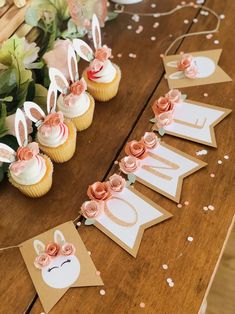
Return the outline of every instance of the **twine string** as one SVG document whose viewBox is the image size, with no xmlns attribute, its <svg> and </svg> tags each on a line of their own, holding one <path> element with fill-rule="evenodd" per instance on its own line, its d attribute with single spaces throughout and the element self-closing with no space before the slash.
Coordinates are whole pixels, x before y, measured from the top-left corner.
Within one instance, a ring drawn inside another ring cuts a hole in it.
<svg viewBox="0 0 235 314">
<path fill-rule="evenodd" d="M 186 33 L 179 36 L 175 39 L 165 51 L 164 55 L 167 55 L 174 45 L 180 40 L 186 38 L 200 35 L 204 35 L 218 32 L 220 27 L 220 18 L 218 14 L 215 11 L 208 7 L 201 5 L 197 5 L 187 4 L 178 6 L 170 10 L 165 12 L 145 13 L 139 13 L 135 12 L 127 11 L 124 10 L 125 7 L 123 5 L 117 4 L 114 11 L 115 12 L 119 14 L 135 15 L 142 16 L 150 16 L 158 18 L 158 17 L 167 16 L 171 15 L 180 10 L 188 7 L 199 8 L 209 12 L 217 19 L 216 27 L 210 30 L 198 31 L 199 32 Z"/>
</svg>

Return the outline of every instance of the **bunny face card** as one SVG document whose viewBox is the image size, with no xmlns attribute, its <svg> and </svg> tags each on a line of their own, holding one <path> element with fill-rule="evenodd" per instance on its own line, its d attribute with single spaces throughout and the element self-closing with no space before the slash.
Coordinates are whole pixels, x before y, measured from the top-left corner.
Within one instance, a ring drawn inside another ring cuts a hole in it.
<svg viewBox="0 0 235 314">
<path fill-rule="evenodd" d="M 210 84 L 215 83 L 231 81 L 232 80 L 218 65 L 222 49 L 216 49 L 214 50 L 202 51 L 184 54 L 165 56 L 163 57 L 163 61 L 166 73 L 166 77 L 168 81 L 169 88 L 171 89 Z"/>
<path fill-rule="evenodd" d="M 66 292 L 71 287 L 99 286 L 103 284 L 102 280 L 93 263 L 72 221 L 70 221 L 56 227 L 21 244 L 20 250 L 28 270 L 45 311 L 49 312 L 52 308 Z"/>
</svg>

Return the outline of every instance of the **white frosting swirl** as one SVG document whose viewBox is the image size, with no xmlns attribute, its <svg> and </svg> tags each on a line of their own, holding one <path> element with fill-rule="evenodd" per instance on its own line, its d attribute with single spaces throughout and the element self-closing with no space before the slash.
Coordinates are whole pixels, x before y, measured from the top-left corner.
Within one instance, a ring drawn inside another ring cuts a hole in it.
<svg viewBox="0 0 235 314">
<path fill-rule="evenodd" d="M 38 130 L 37 137 L 38 143 L 48 147 L 57 147 L 65 143 L 68 137 L 68 128 L 66 124 L 62 123 L 59 124 L 55 126 L 51 126 L 48 133 L 45 133 L 43 130 L 43 125 L 40 126 Z"/>
<path fill-rule="evenodd" d="M 44 176 L 46 172 L 46 163 L 45 159 L 41 156 L 37 155 L 32 158 L 32 159 L 25 161 L 24 162 L 24 166 L 21 172 L 19 172 L 21 173 L 16 175 L 11 167 L 9 168 L 11 177 L 13 178 L 13 180 L 19 184 L 24 185 L 32 185 L 38 183 Z"/>
<path fill-rule="evenodd" d="M 103 65 L 102 69 L 94 75 L 98 78 L 92 78 L 92 81 L 103 83 L 108 83 L 113 81 L 116 75 L 116 69 L 110 60 L 106 60 Z"/>
<path fill-rule="evenodd" d="M 85 92 L 80 95 L 71 95 L 69 102 L 69 105 L 66 105 L 64 101 L 63 97 L 61 94 L 60 96 L 57 103 L 58 109 L 63 112 L 64 116 L 68 118 L 72 118 L 83 115 L 89 108 L 90 106 L 90 100 L 88 95 Z"/>
</svg>

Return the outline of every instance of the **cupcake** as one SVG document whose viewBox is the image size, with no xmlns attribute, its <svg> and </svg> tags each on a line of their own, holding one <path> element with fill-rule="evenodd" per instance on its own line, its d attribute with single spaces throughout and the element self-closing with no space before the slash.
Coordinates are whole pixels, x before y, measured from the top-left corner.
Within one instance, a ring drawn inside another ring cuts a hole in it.
<svg viewBox="0 0 235 314">
<path fill-rule="evenodd" d="M 86 82 L 83 78 L 79 80 L 76 55 L 71 45 L 68 50 L 68 66 L 70 77 L 70 82 L 68 82 L 63 73 L 58 70 L 54 68 L 49 68 L 49 75 L 52 83 L 57 89 L 61 94 L 58 99 L 57 104 L 57 109 L 62 112 L 65 118 L 71 119 L 79 132 L 86 129 L 91 125 L 93 118 L 95 103 L 93 98 L 90 94 L 86 92 L 87 88 Z"/>
<path fill-rule="evenodd" d="M 10 163 L 8 174 L 9 180 L 13 186 L 14 186 L 24 194 L 27 196 L 34 198 L 44 196 L 50 189 L 52 184 L 52 180 L 53 166 L 50 158 L 45 155 L 39 154 L 39 147 L 37 142 L 28 143 L 27 127 L 25 117 L 22 111 L 18 108 L 16 115 L 15 124 L 15 128 L 16 136 L 19 146 L 16 152 L 8 146 L 4 144 L 0 143 L 0 161 Z"/>
<path fill-rule="evenodd" d="M 76 51 L 79 56 L 90 63 L 89 67 L 85 69 L 83 73 L 83 77 L 86 81 L 89 93 L 98 101 L 107 101 L 115 97 L 118 91 L 119 84 L 121 77 L 121 70 L 117 65 L 112 63 L 109 59 L 111 56 L 111 49 L 106 46 L 101 44 L 101 36 L 99 23 L 96 15 L 93 15 L 92 24 L 92 34 L 95 52 L 83 41 L 79 39 L 74 39 L 73 44 Z"/>
<path fill-rule="evenodd" d="M 64 115 L 61 111 L 55 112 L 56 102 L 56 96 L 57 92 L 54 86 L 51 85 L 48 92 L 47 103 L 47 109 L 48 115 L 46 115 L 38 105 L 32 102 L 24 102 L 24 109 L 27 115 L 32 121 L 36 123 L 37 129 L 36 141 L 38 142 L 40 149 L 54 161 L 54 162 L 61 163 L 65 162 L 71 159 L 74 154 L 76 147 L 76 129 L 73 123 L 70 119 L 64 119 Z"/>
</svg>

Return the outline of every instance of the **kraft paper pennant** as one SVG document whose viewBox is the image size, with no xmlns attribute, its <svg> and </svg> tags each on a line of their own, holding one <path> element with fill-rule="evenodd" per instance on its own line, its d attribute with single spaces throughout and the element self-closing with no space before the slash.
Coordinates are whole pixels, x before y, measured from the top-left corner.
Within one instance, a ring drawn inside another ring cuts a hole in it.
<svg viewBox="0 0 235 314">
<path fill-rule="evenodd" d="M 176 105 L 175 104 L 172 123 L 170 125 L 164 126 L 164 133 L 189 140 L 195 142 L 203 144 L 214 147 L 218 147 L 217 146 L 214 128 L 217 124 L 230 114 L 232 110 L 190 100 L 186 100 Z M 155 122 L 155 119 L 152 119 L 151 122 Z M 154 130 L 157 129 L 157 127 L 153 127 Z"/>
<path fill-rule="evenodd" d="M 96 269 L 72 221 L 70 221 L 56 227 L 33 238 L 21 244 L 20 249 L 22 255 L 39 297 L 45 312 L 48 313 L 67 291 L 71 287 L 77 287 L 98 286 L 103 285 L 102 280 L 98 274 Z"/>
<path fill-rule="evenodd" d="M 94 193 L 98 192 L 99 198 L 103 195 L 103 200 L 92 200 L 84 203 L 81 208 L 82 215 L 88 218 L 84 224 L 92 224 L 104 233 L 134 257 L 136 257 L 140 245 L 144 230 L 173 216 L 171 214 L 147 198 L 131 186 L 127 187 L 125 179 L 120 176 L 115 174 L 110 178 L 110 182 L 99 182 L 95 183 L 90 187 Z M 111 191 L 111 195 L 106 199 L 104 190 L 109 191 L 110 183 L 116 189 Z M 122 188 L 118 188 L 119 185 Z"/>
<path fill-rule="evenodd" d="M 126 144 L 125 152 L 129 156 L 123 157 L 119 164 L 121 171 L 127 174 L 131 173 L 135 176 L 137 181 L 156 191 L 174 201 L 179 203 L 183 183 L 183 179 L 205 166 L 208 165 L 205 163 L 172 147 L 160 141 L 153 132 L 146 132 L 141 141 L 132 141 Z M 154 142 L 154 137 L 159 140 L 153 148 L 149 145 Z"/>
<path fill-rule="evenodd" d="M 181 55 L 182 54 L 176 55 L 164 56 L 163 61 L 168 82 L 169 88 L 171 89 L 175 88 L 179 88 L 202 85 L 222 82 L 233 81 L 222 69 L 218 64 L 222 50 L 223 49 L 213 49 L 215 50 L 202 51 L 194 52 L 189 54 Z"/>
</svg>

